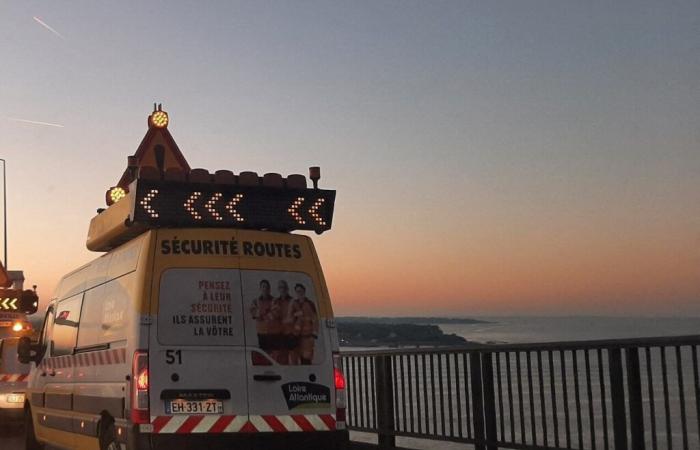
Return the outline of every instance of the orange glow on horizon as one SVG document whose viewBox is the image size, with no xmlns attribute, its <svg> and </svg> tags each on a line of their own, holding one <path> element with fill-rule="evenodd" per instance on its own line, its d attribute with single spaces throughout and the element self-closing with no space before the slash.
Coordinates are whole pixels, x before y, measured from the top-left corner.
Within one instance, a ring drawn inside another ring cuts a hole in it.
<svg viewBox="0 0 700 450">
<path fill-rule="evenodd" d="M 523 232 L 519 235 L 494 235 L 494 230 L 472 229 L 468 237 L 447 233 L 428 233 L 414 236 L 412 230 L 399 231 L 390 226 L 376 234 L 359 224 L 342 223 L 342 215 L 334 229 L 315 240 L 337 315 L 448 315 L 461 316 L 497 314 L 642 314 L 683 315 L 696 310 L 700 291 L 698 279 L 700 259 L 682 240 L 669 236 L 665 239 L 648 240 L 642 233 L 629 233 L 621 240 L 617 230 L 597 230 L 572 236 L 564 235 L 554 227 L 546 232 Z M 27 269 L 33 283 L 38 283 L 42 306 L 48 300 L 61 276 L 100 255 L 84 250 L 84 236 L 82 228 L 68 241 L 53 241 L 57 252 L 53 258 L 35 259 L 29 256 L 45 251 L 45 246 L 26 236 L 17 247 L 23 249 L 14 260 Z"/>
</svg>

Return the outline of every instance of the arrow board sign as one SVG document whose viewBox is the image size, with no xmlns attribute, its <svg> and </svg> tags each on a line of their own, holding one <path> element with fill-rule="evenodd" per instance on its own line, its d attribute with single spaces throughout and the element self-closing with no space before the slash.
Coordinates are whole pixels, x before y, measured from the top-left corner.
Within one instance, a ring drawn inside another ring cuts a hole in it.
<svg viewBox="0 0 700 450">
<path fill-rule="evenodd" d="M 134 222 L 154 227 L 212 227 L 243 228 L 278 231 L 309 230 L 321 233 L 331 228 L 335 196 L 335 191 L 315 189 L 288 189 L 259 186 L 252 187 L 206 183 L 195 183 L 138 179 L 135 200 L 130 219 Z"/>
<path fill-rule="evenodd" d="M 0 308 L 4 310 L 16 310 L 18 309 L 17 304 L 18 299 L 16 298 L 2 298 L 0 301 Z"/>
</svg>

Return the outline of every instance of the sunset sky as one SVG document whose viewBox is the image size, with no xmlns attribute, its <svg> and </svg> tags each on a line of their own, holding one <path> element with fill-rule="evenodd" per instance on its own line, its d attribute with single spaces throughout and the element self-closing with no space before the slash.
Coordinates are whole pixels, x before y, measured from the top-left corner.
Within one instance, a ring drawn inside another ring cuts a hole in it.
<svg viewBox="0 0 700 450">
<path fill-rule="evenodd" d="M 338 189 L 334 229 L 315 240 L 338 315 L 480 315 L 487 314 L 700 316 L 700 1 L 512 1 L 94 2 L 71 2 L 5 1 L 0 4 L 0 154 L 8 163 L 9 269 L 22 269 L 46 301 L 61 275 L 97 256 L 84 248 L 89 220 L 104 203 L 104 190 L 116 183 L 146 130 L 146 118 L 154 102 L 161 102 L 171 117 L 170 131 L 193 167 L 305 174 L 309 165 L 322 166 L 321 187 Z"/>
</svg>

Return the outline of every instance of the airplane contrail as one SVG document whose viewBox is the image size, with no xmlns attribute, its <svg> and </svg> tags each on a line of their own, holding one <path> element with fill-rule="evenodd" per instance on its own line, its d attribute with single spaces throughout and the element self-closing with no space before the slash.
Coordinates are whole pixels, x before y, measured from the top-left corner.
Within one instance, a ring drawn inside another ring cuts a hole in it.
<svg viewBox="0 0 700 450">
<path fill-rule="evenodd" d="M 33 19 L 42 26 L 58 37 L 64 40 L 65 40 L 65 37 L 49 25 L 39 18 L 33 15 Z"/>
<path fill-rule="evenodd" d="M 64 125 L 46 122 L 29 120 L 25 119 L 6 117 L 6 119 L 11 121 L 35 125 L 49 126 L 51 127 L 64 128 Z"/>
</svg>

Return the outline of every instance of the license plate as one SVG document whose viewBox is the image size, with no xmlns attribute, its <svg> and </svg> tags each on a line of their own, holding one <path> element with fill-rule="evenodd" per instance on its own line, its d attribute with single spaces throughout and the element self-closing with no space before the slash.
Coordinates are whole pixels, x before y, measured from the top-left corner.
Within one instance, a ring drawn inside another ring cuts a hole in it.
<svg viewBox="0 0 700 450">
<path fill-rule="evenodd" d="M 10 403 L 23 403 L 25 398 L 23 394 L 10 394 L 8 395 L 7 396 L 7 402 Z"/>
<path fill-rule="evenodd" d="M 166 414 L 223 414 L 223 401 L 211 399 L 207 400 L 195 400 L 173 399 L 175 400 L 170 400 L 165 403 Z"/>
</svg>

